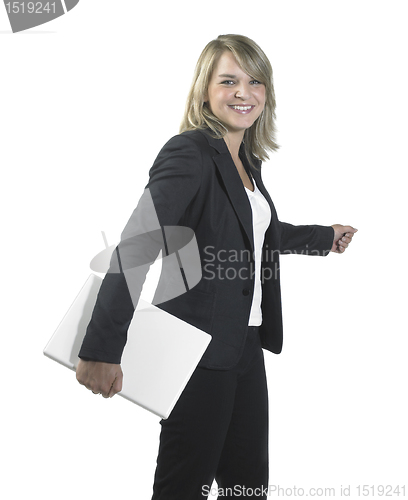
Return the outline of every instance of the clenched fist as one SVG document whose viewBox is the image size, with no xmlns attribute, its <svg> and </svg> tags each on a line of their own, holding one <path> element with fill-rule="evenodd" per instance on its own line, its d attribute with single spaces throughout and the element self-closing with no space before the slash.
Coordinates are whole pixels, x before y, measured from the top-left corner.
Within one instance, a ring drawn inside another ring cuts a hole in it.
<svg viewBox="0 0 408 500">
<path fill-rule="evenodd" d="M 343 253 L 346 249 L 351 241 L 354 235 L 358 230 L 350 226 L 344 226 L 339 224 L 335 224 L 331 226 L 334 230 L 334 236 L 333 245 L 331 251 L 337 253 Z"/>
</svg>

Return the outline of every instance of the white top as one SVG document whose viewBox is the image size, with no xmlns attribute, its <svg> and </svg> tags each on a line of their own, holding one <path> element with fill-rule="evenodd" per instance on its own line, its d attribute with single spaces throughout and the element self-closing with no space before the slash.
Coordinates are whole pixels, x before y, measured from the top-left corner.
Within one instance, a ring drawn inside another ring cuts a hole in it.
<svg viewBox="0 0 408 500">
<path fill-rule="evenodd" d="M 265 233 L 270 223 L 271 217 L 271 212 L 269 204 L 257 187 L 254 179 L 252 177 L 252 182 L 255 188 L 253 192 L 249 189 L 245 187 L 251 205 L 252 211 L 254 246 L 255 273 L 254 292 L 248 326 L 260 326 L 262 322 L 261 302 L 262 298 L 262 290 L 260 276 L 261 267 L 262 251 Z"/>
</svg>

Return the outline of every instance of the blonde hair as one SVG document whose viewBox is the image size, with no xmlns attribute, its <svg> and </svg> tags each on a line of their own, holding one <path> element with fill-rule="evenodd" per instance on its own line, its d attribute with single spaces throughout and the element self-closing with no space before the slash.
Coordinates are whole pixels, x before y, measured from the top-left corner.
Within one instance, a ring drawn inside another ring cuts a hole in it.
<svg viewBox="0 0 408 500">
<path fill-rule="evenodd" d="M 250 128 L 246 130 L 243 138 L 245 155 L 252 166 L 251 158 L 259 159 L 263 161 L 269 159 L 267 150 L 276 151 L 279 147 L 275 140 L 275 121 L 276 117 L 275 113 L 276 103 L 273 82 L 273 74 L 271 65 L 267 57 L 262 50 L 253 40 L 241 35 L 228 34 L 230 35 L 221 35 L 207 44 L 200 56 L 196 65 L 193 81 L 188 96 L 184 115 L 180 128 L 180 133 L 189 130 L 209 128 L 214 132 L 214 136 L 218 138 L 224 137 L 228 131 L 226 127 L 210 110 L 204 102 L 208 87 L 213 71 L 221 56 L 226 50 L 231 51 L 243 71 L 265 85 L 265 93 L 266 99 L 264 108 L 261 114 Z"/>
</svg>

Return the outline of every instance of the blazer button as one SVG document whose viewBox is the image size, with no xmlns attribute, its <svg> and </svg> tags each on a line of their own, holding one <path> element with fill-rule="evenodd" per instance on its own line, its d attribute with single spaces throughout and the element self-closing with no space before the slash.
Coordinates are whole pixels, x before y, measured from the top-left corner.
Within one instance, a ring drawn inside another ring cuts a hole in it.
<svg viewBox="0 0 408 500">
<path fill-rule="evenodd" d="M 250 290 L 246 288 L 245 287 L 242 291 L 242 293 L 244 296 L 248 296 L 250 292 Z"/>
</svg>

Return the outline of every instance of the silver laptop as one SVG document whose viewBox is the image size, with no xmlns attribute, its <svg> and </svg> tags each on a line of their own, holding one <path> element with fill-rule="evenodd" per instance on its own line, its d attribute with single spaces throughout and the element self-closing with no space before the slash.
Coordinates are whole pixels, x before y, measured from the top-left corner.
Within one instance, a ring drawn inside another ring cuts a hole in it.
<svg viewBox="0 0 408 500">
<path fill-rule="evenodd" d="M 118 394 L 166 420 L 167 419 L 211 340 L 211 336 L 174 316 L 140 299 L 128 331 L 128 339 L 122 357 L 123 384 L 122 391 Z M 103 279 L 95 275 L 91 274 L 43 351 L 45 355 L 75 371 L 79 360 L 78 355 L 96 300 Z"/>
</svg>

